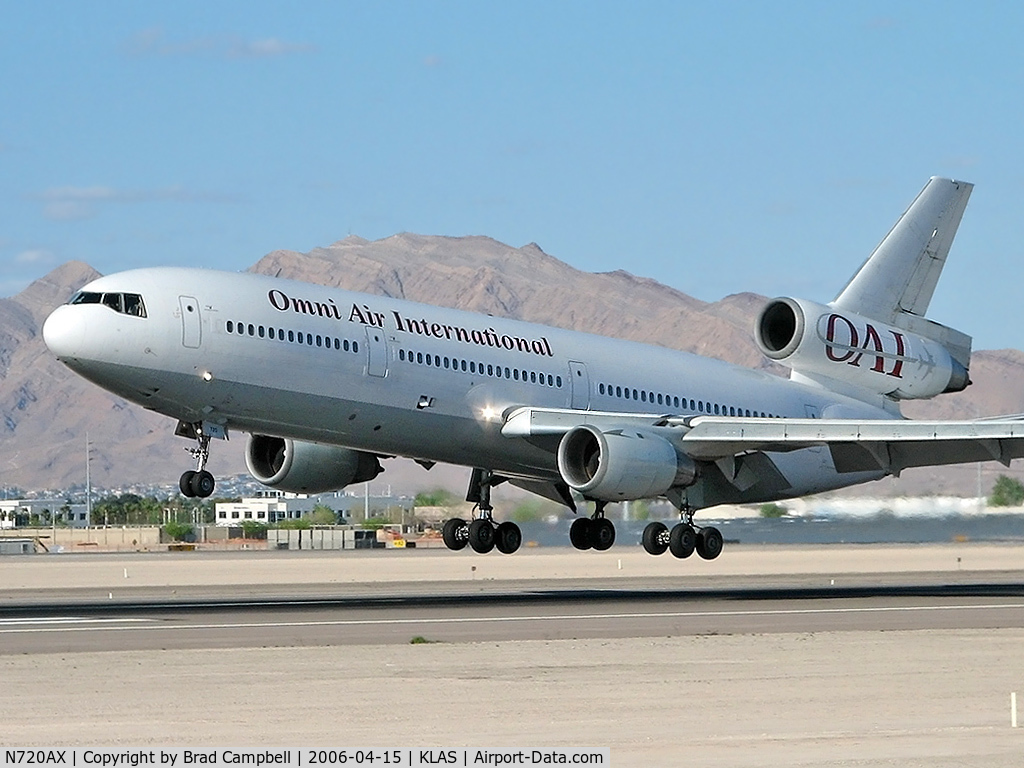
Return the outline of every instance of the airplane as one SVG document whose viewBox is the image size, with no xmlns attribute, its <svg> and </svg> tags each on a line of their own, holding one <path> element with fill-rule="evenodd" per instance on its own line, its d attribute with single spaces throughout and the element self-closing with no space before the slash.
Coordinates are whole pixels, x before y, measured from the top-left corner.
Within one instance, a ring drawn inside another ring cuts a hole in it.
<svg viewBox="0 0 1024 768">
<path fill-rule="evenodd" d="M 974 185 L 934 176 L 835 299 L 827 304 L 789 297 L 769 299 L 754 323 L 755 342 L 766 357 L 791 368 L 789 379 L 672 349 L 255 274 L 172 267 L 136 269 L 97 278 L 51 313 L 42 328 L 45 343 L 58 360 L 88 380 L 138 405 L 177 420 L 175 434 L 194 441 L 195 469 L 183 472 L 178 486 L 186 497 L 208 497 L 216 485 L 206 466 L 212 440 L 248 432 L 245 461 L 254 479 L 285 492 L 319 493 L 374 479 L 383 469 L 380 460 L 403 455 L 429 468 L 439 461 L 472 468 L 466 500 L 474 502 L 472 519 L 451 518 L 441 528 L 447 548 L 511 554 L 521 546 L 522 534 L 515 522 L 494 520 L 490 489 L 504 481 L 561 503 L 576 513 L 569 539 L 576 549 L 607 550 L 615 541 L 615 526 L 604 514 L 607 503 L 666 497 L 680 513 L 677 525 L 651 522 L 642 534 L 647 553 L 713 559 L 724 549 L 721 531 L 694 523 L 694 513 L 719 504 L 770 502 L 866 483 L 911 468 L 1024 457 L 1024 417 L 955 421 L 911 421 L 901 417 L 900 402 L 964 390 L 970 383 L 971 337 L 924 317 Z M 593 513 L 580 512 L 580 501 L 594 504 Z"/>
</svg>

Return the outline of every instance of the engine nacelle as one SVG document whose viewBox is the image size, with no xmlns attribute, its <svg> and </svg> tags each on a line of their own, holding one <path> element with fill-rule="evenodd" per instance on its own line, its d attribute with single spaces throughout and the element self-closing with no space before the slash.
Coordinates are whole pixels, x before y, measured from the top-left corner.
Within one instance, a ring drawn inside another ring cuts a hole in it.
<svg viewBox="0 0 1024 768">
<path fill-rule="evenodd" d="M 560 442 L 557 456 L 559 472 L 569 486 L 590 498 L 608 501 L 636 500 L 660 496 L 673 487 L 690 485 L 696 479 L 696 465 L 687 457 L 679 455 L 669 441 L 655 434 L 626 429 L 603 432 L 592 425 L 581 425 L 567 432 Z"/>
<path fill-rule="evenodd" d="M 799 299 L 779 298 L 771 301 L 763 308 L 756 321 L 755 340 L 763 354 L 792 368 L 795 372 L 811 376 L 818 375 L 849 383 L 869 391 L 901 399 L 929 398 L 942 393 L 962 391 L 970 382 L 967 369 L 940 342 L 842 310 Z"/>
<path fill-rule="evenodd" d="M 375 455 L 341 447 L 254 434 L 248 438 L 245 454 L 246 465 L 251 475 L 262 484 L 288 492 L 313 494 L 340 489 L 350 484 L 372 480 L 384 470 Z"/>
</svg>

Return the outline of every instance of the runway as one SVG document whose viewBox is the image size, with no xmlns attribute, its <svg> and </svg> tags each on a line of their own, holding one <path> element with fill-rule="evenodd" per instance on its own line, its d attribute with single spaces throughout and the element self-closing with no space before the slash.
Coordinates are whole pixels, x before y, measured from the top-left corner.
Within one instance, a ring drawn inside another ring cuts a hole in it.
<svg viewBox="0 0 1024 768">
<path fill-rule="evenodd" d="M 605 558 L 564 551 L 497 559 L 446 553 L 380 553 L 352 560 L 333 552 L 297 557 L 180 556 L 31 558 L 0 562 L 0 576 L 20 585 L 0 598 L 0 675 L 7 728 L 0 740 L 12 746 L 180 744 L 223 746 L 610 747 L 613 765 L 779 766 L 812 765 L 1019 765 L 1024 731 L 1009 728 L 1009 693 L 1024 690 L 1024 571 L 1007 566 L 1024 562 L 1024 547 L 951 545 L 935 548 L 754 548 L 739 551 L 731 564 L 661 561 L 624 550 Z M 433 580 L 408 578 L 423 571 L 439 575 Z"/>
<path fill-rule="evenodd" d="M 797 587 L 766 590 L 674 591 L 613 590 L 538 591 L 409 598 L 325 598 L 231 601 L 187 600 L 171 604 L 148 600 L 116 605 L 92 604 L 9 607 L 0 612 L 0 646 L 5 654 L 66 653 L 106 650 L 237 648 L 290 645 L 294 647 L 405 644 L 414 638 L 449 643 L 504 641 L 661 637 L 725 634 L 952 629 L 1024 628 L 1024 583 L 986 584 L 955 587 L 850 588 L 827 591 Z"/>
</svg>

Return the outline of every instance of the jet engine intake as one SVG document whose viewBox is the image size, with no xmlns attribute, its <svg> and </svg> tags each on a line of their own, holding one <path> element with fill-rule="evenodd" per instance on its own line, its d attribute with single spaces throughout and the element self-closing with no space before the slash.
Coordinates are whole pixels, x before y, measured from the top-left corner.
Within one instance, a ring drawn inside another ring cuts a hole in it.
<svg viewBox="0 0 1024 768">
<path fill-rule="evenodd" d="M 617 429 L 604 432 L 591 425 L 582 425 L 572 429 L 564 435 L 559 445 L 557 457 L 559 472 L 568 485 L 588 498 L 610 501 L 619 501 L 652 498 L 662 495 L 671 488 L 692 484 L 696 478 L 696 467 L 692 460 L 679 454 L 670 442 L 657 434 L 629 429 Z"/>
<path fill-rule="evenodd" d="M 341 447 L 264 435 L 252 434 L 248 439 L 245 454 L 246 465 L 251 475 L 262 484 L 288 492 L 301 493 L 318 493 L 341 489 L 350 484 L 372 480 L 383 471 L 377 457 L 372 454 Z"/>
<path fill-rule="evenodd" d="M 963 390 L 970 382 L 968 372 L 969 350 L 963 362 L 958 361 L 942 343 L 902 328 L 859 316 L 844 309 L 816 304 L 802 299 L 778 298 L 769 302 L 758 316 L 755 327 L 755 341 L 763 354 L 810 378 L 823 377 L 897 399 L 920 399 Z M 949 330 L 933 324 L 936 329 Z"/>
</svg>

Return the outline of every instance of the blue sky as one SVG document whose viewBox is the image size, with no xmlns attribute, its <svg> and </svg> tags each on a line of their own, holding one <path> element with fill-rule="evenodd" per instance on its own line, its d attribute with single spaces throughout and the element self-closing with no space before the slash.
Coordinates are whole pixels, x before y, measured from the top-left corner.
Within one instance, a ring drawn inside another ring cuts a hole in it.
<svg viewBox="0 0 1024 768">
<path fill-rule="evenodd" d="M 833 297 L 931 175 L 948 175 L 977 184 L 930 315 L 975 336 L 975 348 L 1024 347 L 1024 324 L 1019 320 L 1024 226 L 1024 54 L 1018 40 L 1024 8 L 1018 3 L 480 2 L 8 2 L 0 40 L 0 295 L 11 295 L 61 262 L 80 258 L 105 273 L 155 263 L 243 269 L 276 248 L 307 251 L 354 233 L 373 240 L 403 231 L 449 235 L 484 234 L 516 246 L 534 241 L 552 255 L 588 272 L 628 269 L 709 301 L 746 290 L 827 301 Z"/>
</svg>

